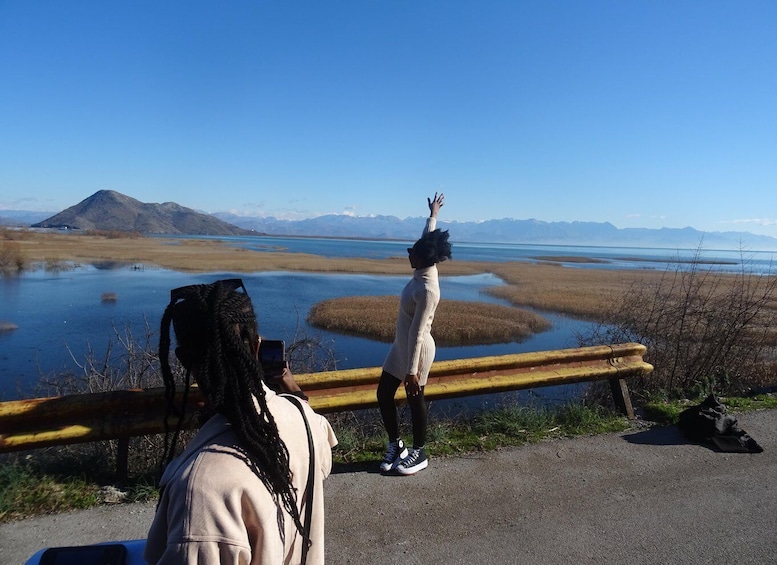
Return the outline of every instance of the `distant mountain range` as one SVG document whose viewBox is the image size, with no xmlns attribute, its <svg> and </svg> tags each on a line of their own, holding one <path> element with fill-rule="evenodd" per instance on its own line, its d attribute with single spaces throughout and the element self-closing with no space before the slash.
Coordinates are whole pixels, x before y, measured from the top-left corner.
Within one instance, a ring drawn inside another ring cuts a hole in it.
<svg viewBox="0 0 777 565">
<path fill-rule="evenodd" d="M 438 228 L 450 230 L 452 240 L 476 243 L 496 243 L 597 246 L 617 247 L 696 248 L 734 250 L 777 250 L 777 239 L 745 232 L 702 232 L 690 227 L 680 229 L 666 228 L 657 229 L 639 228 L 620 229 L 607 222 L 545 222 L 534 219 L 520 220 L 506 218 L 477 222 L 456 222 L 438 221 Z M 215 213 L 217 218 L 252 231 L 277 235 L 416 240 L 424 224 L 424 218 L 410 218 L 402 219 L 392 216 L 357 217 L 345 215 L 326 215 L 304 220 L 293 221 L 270 218 L 243 217 L 227 213 Z"/>
<path fill-rule="evenodd" d="M 424 221 L 422 217 L 400 219 L 393 216 L 357 217 L 345 215 L 328 215 L 297 221 L 235 215 L 227 213 L 205 214 L 172 202 L 160 204 L 144 203 L 114 191 L 101 190 L 78 204 L 54 215 L 18 210 L 0 210 L 0 225 L 67 229 L 133 231 L 150 234 L 191 235 L 268 235 L 413 240 L 418 237 Z M 745 232 L 702 232 L 690 227 L 678 229 L 617 228 L 610 223 L 584 222 L 546 222 L 533 219 L 521 220 L 507 218 L 478 222 L 439 222 L 438 227 L 450 230 L 452 240 L 466 242 L 598 246 L 617 247 L 695 248 L 733 250 L 777 250 L 777 239 Z"/>
</svg>

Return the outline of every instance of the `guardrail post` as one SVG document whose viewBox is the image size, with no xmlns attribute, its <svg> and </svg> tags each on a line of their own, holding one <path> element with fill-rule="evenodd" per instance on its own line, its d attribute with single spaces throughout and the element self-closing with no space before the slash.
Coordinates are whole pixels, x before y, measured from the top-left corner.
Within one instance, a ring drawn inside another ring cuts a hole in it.
<svg viewBox="0 0 777 565">
<path fill-rule="evenodd" d="M 627 385 L 626 380 L 622 378 L 614 378 L 609 380 L 613 398 L 617 407 L 630 419 L 635 419 L 635 413 L 631 402 L 630 395 Z"/>
<path fill-rule="evenodd" d="M 129 437 L 119 437 L 117 444 L 116 467 L 116 475 L 117 481 L 121 484 L 126 483 L 128 479 Z"/>
</svg>

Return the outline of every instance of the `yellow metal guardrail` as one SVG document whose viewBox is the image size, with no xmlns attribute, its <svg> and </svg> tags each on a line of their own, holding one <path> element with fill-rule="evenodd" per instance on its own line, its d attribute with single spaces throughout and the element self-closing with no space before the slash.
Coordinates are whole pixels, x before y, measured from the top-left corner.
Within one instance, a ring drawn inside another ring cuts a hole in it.
<svg viewBox="0 0 777 565">
<path fill-rule="evenodd" d="M 599 380 L 609 380 L 617 403 L 630 418 L 634 417 L 625 378 L 648 373 L 654 368 L 642 359 L 647 349 L 636 342 L 580 348 L 435 362 L 425 389 L 425 397 L 430 400 L 508 391 Z M 0 403 L 0 453 L 40 448 L 47 446 L 115 439 L 125 441 L 131 437 L 165 432 L 163 419 L 166 409 L 164 388 L 142 389 L 12 401 Z M 376 387 L 381 371 L 380 367 L 294 375 L 297 381 L 309 397 L 311 406 L 320 413 L 326 413 L 376 407 Z M 195 407 L 203 400 L 194 386 L 190 392 L 189 405 Z M 195 408 L 186 415 L 185 428 L 196 428 Z M 397 395 L 397 402 L 405 402 L 404 393 L 401 387 Z M 184 394 L 182 390 L 177 393 L 179 402 Z"/>
</svg>

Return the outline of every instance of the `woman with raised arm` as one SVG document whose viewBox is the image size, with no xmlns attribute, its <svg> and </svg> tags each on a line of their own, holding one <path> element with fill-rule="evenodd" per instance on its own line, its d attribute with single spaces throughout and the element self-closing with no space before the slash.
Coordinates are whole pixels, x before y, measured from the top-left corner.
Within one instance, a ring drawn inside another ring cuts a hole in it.
<svg viewBox="0 0 777 565">
<path fill-rule="evenodd" d="M 159 353 L 162 373 L 168 394 L 168 414 L 165 419 L 176 431 L 166 436 L 165 470 L 162 477 L 160 498 L 143 557 L 151 564 L 274 563 L 324 564 L 324 512 L 323 481 L 332 468 L 331 448 L 338 442 L 327 420 L 313 411 L 288 370 L 273 380 L 273 385 L 290 394 L 277 394 L 267 386 L 258 356 L 260 340 L 253 306 L 239 278 L 174 289 L 162 320 Z M 181 428 L 192 378 L 205 400 L 205 409 L 210 416 L 180 456 L 173 458 L 177 436 Z M 169 361 L 171 322 L 176 336 L 175 354 L 185 370 L 183 401 L 176 394 L 176 383 Z"/>
<path fill-rule="evenodd" d="M 434 198 L 427 198 L 430 213 L 422 236 L 408 251 L 410 264 L 414 271 L 413 276 L 401 293 L 394 341 L 384 362 L 377 392 L 377 398 L 383 423 L 388 436 L 387 450 L 379 468 L 384 472 L 395 471 L 403 475 L 412 475 L 428 466 L 428 457 L 425 450 L 427 422 L 427 410 L 424 398 L 424 389 L 435 354 L 435 343 L 431 333 L 433 318 L 440 299 L 437 264 L 451 258 L 451 246 L 448 240 L 448 231 L 436 229 L 437 216 L 444 203 L 444 195 L 435 193 Z M 400 437 L 395 395 L 400 383 L 403 383 L 411 413 L 413 440 L 412 450 L 408 450 Z"/>
</svg>

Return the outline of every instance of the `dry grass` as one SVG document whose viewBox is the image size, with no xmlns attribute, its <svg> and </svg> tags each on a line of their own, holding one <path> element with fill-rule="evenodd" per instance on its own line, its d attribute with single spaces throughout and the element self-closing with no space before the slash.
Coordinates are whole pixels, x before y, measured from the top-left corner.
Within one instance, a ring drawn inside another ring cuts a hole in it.
<svg viewBox="0 0 777 565">
<path fill-rule="evenodd" d="M 586 263 L 591 264 L 605 264 L 609 262 L 602 259 L 578 256 L 535 256 L 531 259 L 538 261 L 543 261 L 553 263 L 578 263 L 582 264 Z"/>
<path fill-rule="evenodd" d="M 212 239 L 207 240 L 146 237 L 118 238 L 114 236 L 67 233 L 28 232 L 14 232 L 14 237 L 28 263 L 49 263 L 67 261 L 78 263 L 88 263 L 108 261 L 131 264 L 150 265 L 186 272 L 229 271 L 234 272 L 285 271 L 335 273 L 383 274 L 391 275 L 408 274 L 410 270 L 407 259 L 394 258 L 382 260 L 339 258 L 329 258 L 307 254 L 279 252 L 263 252 L 240 248 L 224 240 Z M 462 264 L 446 269 L 446 274 L 473 274 L 484 270 Z"/>
<path fill-rule="evenodd" d="M 639 281 L 656 279 L 661 273 L 650 271 L 609 270 L 565 268 L 555 265 L 540 264 L 532 265 L 520 263 L 489 264 L 489 270 L 505 282 L 507 286 L 493 287 L 486 290 L 489 294 L 504 299 L 517 306 L 526 306 L 591 319 L 599 319 L 603 313 L 608 311 L 612 300 L 630 288 Z"/>
<path fill-rule="evenodd" d="M 5 230 L 4 237 L 18 243 L 26 263 L 61 264 L 66 261 L 84 263 L 107 261 L 156 266 L 186 272 L 228 271 L 235 272 L 288 271 L 293 272 L 352 273 L 378 275 L 409 275 L 411 271 L 406 258 L 372 259 L 350 258 L 329 258 L 313 255 L 278 251 L 268 252 L 243 249 L 223 240 L 213 239 L 208 240 L 146 237 L 118 238 L 113 234 L 46 233 L 14 230 Z M 656 285 L 664 273 L 658 270 L 612 270 L 563 267 L 556 263 L 533 264 L 522 262 L 495 263 L 454 261 L 443 262 L 439 267 L 440 275 L 447 276 L 492 273 L 502 279 L 507 285 L 489 288 L 487 292 L 518 307 L 524 306 L 589 319 L 601 320 L 611 312 L 614 299 L 636 287 Z M 727 286 L 735 284 L 735 276 L 720 274 L 720 285 Z M 768 306 L 777 310 L 777 303 Z"/>
<path fill-rule="evenodd" d="M 546 331 L 552 326 L 546 319 L 535 313 L 511 307 L 491 304 L 451 300 L 442 300 L 437 308 L 432 333 L 437 343 L 442 346 L 472 345 L 519 342 L 538 332 Z M 307 320 L 314 326 L 326 330 L 366 337 L 388 343 L 394 339 L 395 327 L 400 298 L 393 296 L 362 297 L 345 297 L 319 302 L 311 310 Z"/>
</svg>

